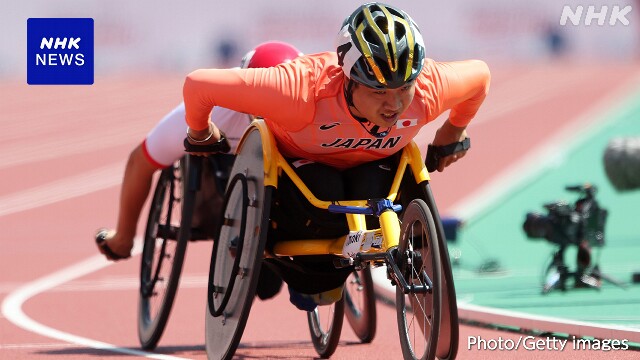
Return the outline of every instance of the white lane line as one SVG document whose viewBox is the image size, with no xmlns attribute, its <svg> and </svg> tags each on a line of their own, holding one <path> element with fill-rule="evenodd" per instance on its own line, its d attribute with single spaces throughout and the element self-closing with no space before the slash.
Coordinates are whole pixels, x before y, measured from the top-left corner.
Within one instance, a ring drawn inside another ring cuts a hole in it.
<svg viewBox="0 0 640 360">
<path fill-rule="evenodd" d="M 40 207 L 61 201 L 88 194 L 118 185 L 122 182 L 123 173 L 125 166 L 125 162 L 119 162 L 110 165 L 104 166 L 82 174 L 55 181 L 29 189 L 24 190 L 0 197 L 0 217 L 11 214 Z"/>
<path fill-rule="evenodd" d="M 140 284 L 140 279 L 137 277 L 122 277 L 124 278 L 98 280 L 94 281 L 90 280 L 82 281 L 73 281 L 59 286 L 51 290 L 54 292 L 69 292 L 92 291 L 134 290 L 139 288 Z M 207 288 L 208 274 L 182 274 L 180 278 L 180 289 L 194 288 Z"/>
<path fill-rule="evenodd" d="M 541 89 L 528 86 L 524 88 L 520 85 L 525 84 L 543 74 L 545 70 L 537 69 L 521 75 L 508 81 L 504 81 L 496 90 L 491 90 L 489 96 L 470 125 L 470 129 L 500 120 L 500 116 L 511 113 L 516 113 L 517 110 L 536 103 L 540 103 L 548 99 L 560 96 L 566 94 L 569 90 L 573 89 L 583 76 L 582 72 L 576 73 L 575 71 L 570 75 L 564 75 L 562 82 L 550 83 L 548 87 Z M 430 144 L 433 139 L 434 130 L 429 126 L 425 126 L 420 131 L 414 140 L 420 146 L 423 153 L 426 151 L 426 145 L 421 144 Z M 449 116 L 447 111 L 434 121 L 434 124 L 440 124 Z"/>
<path fill-rule="evenodd" d="M 108 129 L 103 132 L 98 136 L 87 136 L 71 141 L 67 138 L 50 140 L 40 143 L 33 144 L 26 147 L 22 145 L 9 147 L 7 146 L 2 147 L 2 151 L 3 155 L 0 159 L 0 169 L 34 162 L 54 159 L 72 155 L 86 153 L 91 150 L 102 149 L 141 142 L 146 131 L 148 131 L 148 124 L 133 124 L 129 127 L 125 129 L 120 128 Z"/>
<path fill-rule="evenodd" d="M 563 75 L 563 80 L 550 83 L 544 87 L 531 88 L 528 84 L 525 88 L 517 85 L 527 84 L 534 80 L 535 77 L 543 76 L 548 70 L 540 70 L 529 73 L 531 80 L 524 81 L 520 78 L 516 78 L 516 81 L 504 83 L 492 93 L 491 90 L 487 101 L 483 105 L 476 119 L 471 122 L 473 126 L 487 122 L 491 122 L 506 114 L 513 112 L 518 109 L 524 108 L 535 103 L 541 103 L 550 99 L 559 97 L 571 92 L 577 84 L 584 83 L 584 73 L 580 70 Z M 492 100 L 495 97 L 496 101 Z"/>
<path fill-rule="evenodd" d="M 60 285 L 49 292 L 78 292 L 101 291 L 126 290 L 134 290 L 139 288 L 140 282 L 139 277 L 126 276 L 128 277 L 111 277 L 102 279 L 82 280 L 71 281 Z M 180 280 L 180 289 L 189 288 L 207 288 L 208 274 L 182 274 Z M 12 292 L 25 283 L 6 283 L 0 285 L 0 294 Z"/>
<path fill-rule="evenodd" d="M 615 325 L 594 323 L 550 316 L 534 315 L 527 313 L 487 307 L 470 304 L 460 303 L 458 307 L 460 318 L 490 324 L 499 324 L 515 326 L 529 330 L 533 329 L 551 332 L 571 334 L 577 337 L 593 337 L 599 339 L 623 339 L 635 343 L 640 342 L 640 329 L 628 326 Z"/>
<path fill-rule="evenodd" d="M 0 344 L 0 350 L 23 349 L 38 349 L 63 348 L 78 347 L 77 345 L 65 343 L 25 343 L 23 344 Z"/>
<path fill-rule="evenodd" d="M 96 255 L 89 258 L 28 283 L 11 292 L 3 301 L 1 310 L 6 319 L 25 330 L 44 336 L 77 345 L 129 355 L 140 356 L 152 359 L 184 359 L 179 357 L 151 353 L 133 349 L 125 348 L 64 332 L 39 323 L 32 319 L 23 312 L 22 305 L 31 298 L 80 277 L 99 270 L 113 264 L 105 259 L 102 255 Z M 137 241 L 134 253 L 138 254 L 140 250 L 140 241 Z"/>
<path fill-rule="evenodd" d="M 584 336 L 605 339 L 624 339 L 634 342 L 640 342 L 640 329 L 637 325 L 625 326 L 599 323 L 548 316 L 534 315 L 528 313 L 494 308 L 472 304 L 473 296 L 468 295 L 464 298 L 457 297 L 459 319 L 475 321 L 486 324 L 495 324 L 513 326 L 528 330 L 536 330 L 560 333 L 566 333 L 580 337 Z M 372 276 L 375 286 L 376 295 L 388 302 L 395 303 L 396 289 L 387 278 L 385 266 L 372 269 Z"/>
</svg>

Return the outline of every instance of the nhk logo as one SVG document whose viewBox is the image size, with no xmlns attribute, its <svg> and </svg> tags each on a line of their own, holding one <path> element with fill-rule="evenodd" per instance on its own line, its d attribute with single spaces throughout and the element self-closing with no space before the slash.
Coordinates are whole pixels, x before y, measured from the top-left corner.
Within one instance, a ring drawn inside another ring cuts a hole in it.
<svg viewBox="0 0 640 360">
<path fill-rule="evenodd" d="M 27 82 L 32 85 L 39 84 L 93 84 L 94 80 L 94 23 L 92 18 L 29 18 L 27 22 Z"/>
<path fill-rule="evenodd" d="M 629 25 L 629 20 L 625 17 L 631 12 L 632 8 L 630 5 L 623 7 L 616 5 L 611 7 L 604 5 L 598 9 L 594 6 L 585 6 L 579 5 L 574 8 L 568 5 L 564 5 L 560 19 L 560 26 L 566 26 L 568 19 L 574 26 L 583 25 L 590 26 L 594 20 L 597 20 L 597 25 L 603 26 L 606 20 L 608 25 L 613 26 L 617 25 L 618 22 L 625 26 Z"/>
<path fill-rule="evenodd" d="M 82 53 L 69 54 L 47 53 L 36 54 L 36 65 L 69 65 L 73 64 L 79 66 L 84 65 L 84 54 Z M 48 49 L 65 49 L 65 45 L 68 50 L 74 49 L 78 50 L 80 49 L 78 44 L 81 39 L 80 37 L 76 38 L 56 38 L 54 43 L 54 38 L 43 38 L 40 47 L 41 50 Z"/>
</svg>

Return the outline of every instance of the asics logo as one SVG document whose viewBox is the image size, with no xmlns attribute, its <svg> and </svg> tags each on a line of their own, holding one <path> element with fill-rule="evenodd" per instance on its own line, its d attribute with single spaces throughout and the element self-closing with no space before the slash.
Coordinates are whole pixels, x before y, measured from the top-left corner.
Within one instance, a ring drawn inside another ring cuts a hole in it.
<svg viewBox="0 0 640 360">
<path fill-rule="evenodd" d="M 337 122 L 333 122 L 335 123 L 328 124 L 324 124 L 319 127 L 321 131 L 322 130 L 328 130 L 334 127 L 339 125 L 341 123 Z"/>
</svg>

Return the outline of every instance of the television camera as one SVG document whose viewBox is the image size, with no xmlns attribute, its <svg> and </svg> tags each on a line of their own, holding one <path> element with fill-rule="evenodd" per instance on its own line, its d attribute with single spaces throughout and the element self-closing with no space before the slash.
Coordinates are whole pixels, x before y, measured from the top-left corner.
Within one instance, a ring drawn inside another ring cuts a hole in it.
<svg viewBox="0 0 640 360">
<path fill-rule="evenodd" d="M 582 287 L 599 288 L 602 280 L 607 280 L 619 286 L 623 286 L 620 282 L 600 272 L 598 261 L 592 261 L 592 249 L 604 247 L 605 241 L 605 227 L 608 211 L 600 206 L 595 197 L 597 189 L 594 185 L 587 184 L 564 187 L 567 191 L 579 193 L 579 197 L 573 205 L 563 201 L 557 201 L 545 204 L 544 208 L 548 211 L 546 215 L 535 212 L 527 212 L 523 229 L 528 238 L 533 240 L 544 239 L 558 246 L 552 257 L 549 265 L 545 268 L 543 284 L 543 294 L 555 289 L 567 290 L 566 282 L 570 279 L 574 279 L 574 287 Z M 564 260 L 564 252 L 570 246 L 577 246 L 576 267 L 575 271 L 570 271 Z"/>
</svg>

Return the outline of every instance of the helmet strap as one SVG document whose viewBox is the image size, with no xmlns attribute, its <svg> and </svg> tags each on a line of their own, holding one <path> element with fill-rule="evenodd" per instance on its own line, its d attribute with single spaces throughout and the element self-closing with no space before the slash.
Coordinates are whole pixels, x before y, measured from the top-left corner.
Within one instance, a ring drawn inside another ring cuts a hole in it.
<svg viewBox="0 0 640 360">
<path fill-rule="evenodd" d="M 349 78 L 347 78 L 347 82 L 344 87 L 344 94 L 346 102 L 349 107 L 354 107 L 355 109 L 355 106 L 353 102 L 353 89 L 355 85 L 355 81 L 354 81 Z"/>
<path fill-rule="evenodd" d="M 363 127 L 367 132 L 377 138 L 383 138 L 387 136 L 392 128 L 388 128 L 383 131 L 380 131 L 380 127 L 372 123 L 365 118 L 360 117 L 355 115 L 352 112 L 351 114 Z M 349 78 L 344 88 L 344 94 L 346 102 L 349 108 L 352 107 L 358 109 L 353 102 L 353 88 L 356 86 L 355 82 Z"/>
</svg>

